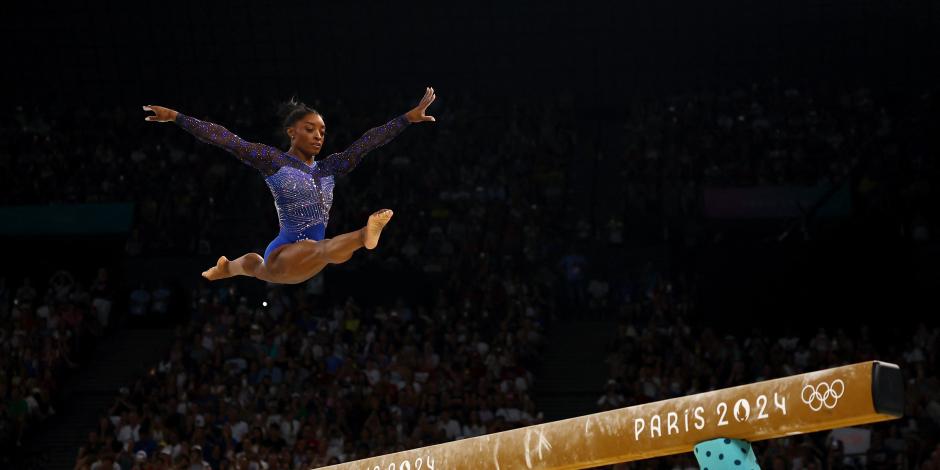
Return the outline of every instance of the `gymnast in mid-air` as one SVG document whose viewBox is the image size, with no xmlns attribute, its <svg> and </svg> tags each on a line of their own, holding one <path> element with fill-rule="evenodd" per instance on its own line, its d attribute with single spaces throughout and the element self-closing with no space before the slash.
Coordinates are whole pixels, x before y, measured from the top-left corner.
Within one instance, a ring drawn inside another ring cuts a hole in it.
<svg viewBox="0 0 940 470">
<path fill-rule="evenodd" d="M 290 147 L 287 152 L 262 144 L 247 142 L 222 126 L 200 120 L 161 106 L 149 105 L 142 108 L 153 113 L 144 119 L 154 122 L 174 122 L 200 140 L 221 147 L 263 174 L 273 196 L 279 220 L 280 233 L 266 248 L 264 255 L 249 253 L 231 261 L 224 256 L 220 257 L 215 265 L 201 275 L 211 281 L 240 275 L 254 277 L 271 283 L 296 284 L 312 278 L 328 264 L 340 264 L 350 259 L 358 248 L 375 249 L 381 233 L 393 214 L 390 209 L 382 209 L 372 214 L 362 229 L 326 239 L 325 232 L 333 199 L 334 177 L 351 172 L 368 152 L 389 142 L 411 123 L 435 121 L 434 117 L 425 114 L 426 109 L 437 98 L 433 88 L 429 87 L 415 108 L 381 126 L 369 130 L 346 150 L 315 160 L 324 143 L 326 132 L 325 122 L 319 112 L 301 103 L 292 103 L 283 124 L 290 139 Z"/>
</svg>

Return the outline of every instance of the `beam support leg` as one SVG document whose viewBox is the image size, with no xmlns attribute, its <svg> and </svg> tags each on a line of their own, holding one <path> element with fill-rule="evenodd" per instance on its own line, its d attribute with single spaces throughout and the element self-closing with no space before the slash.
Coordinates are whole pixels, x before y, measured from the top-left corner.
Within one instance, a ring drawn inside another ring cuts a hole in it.
<svg viewBox="0 0 940 470">
<path fill-rule="evenodd" d="M 694 454 L 702 470 L 761 470 L 750 442 L 742 440 L 725 438 L 718 438 L 699 443 L 694 448 Z"/>
</svg>

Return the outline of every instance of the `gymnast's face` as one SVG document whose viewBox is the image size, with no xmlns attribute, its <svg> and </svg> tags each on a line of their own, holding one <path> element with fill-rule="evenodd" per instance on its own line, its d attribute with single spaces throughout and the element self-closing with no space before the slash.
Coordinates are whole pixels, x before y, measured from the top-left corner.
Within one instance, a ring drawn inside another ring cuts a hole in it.
<svg viewBox="0 0 940 470">
<path fill-rule="evenodd" d="M 324 119 L 319 114 L 309 113 L 302 118 L 296 121 L 291 127 L 287 128 L 287 132 L 291 140 L 291 146 L 299 150 L 305 155 L 314 156 L 319 153 L 325 140 L 326 130 Z"/>
</svg>

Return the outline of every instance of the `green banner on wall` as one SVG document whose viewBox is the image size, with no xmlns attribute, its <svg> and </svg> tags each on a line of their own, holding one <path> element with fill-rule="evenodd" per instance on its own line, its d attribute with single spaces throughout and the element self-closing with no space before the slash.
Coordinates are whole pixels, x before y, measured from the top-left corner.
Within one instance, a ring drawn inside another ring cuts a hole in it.
<svg viewBox="0 0 940 470">
<path fill-rule="evenodd" d="M 80 234 L 105 234 L 129 232 L 132 223 L 134 208 L 133 203 L 104 203 L 102 204 L 67 204 L 0 207 L 0 235 L 57 235 Z"/>
</svg>

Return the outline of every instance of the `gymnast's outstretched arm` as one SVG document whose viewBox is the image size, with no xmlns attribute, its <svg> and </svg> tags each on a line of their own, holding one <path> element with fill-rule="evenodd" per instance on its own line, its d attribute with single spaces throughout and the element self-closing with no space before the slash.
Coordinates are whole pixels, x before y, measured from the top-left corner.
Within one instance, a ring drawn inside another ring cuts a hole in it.
<svg viewBox="0 0 940 470">
<path fill-rule="evenodd" d="M 357 166 L 364 156 L 372 150 L 386 144 L 403 131 L 408 124 L 416 122 L 435 121 L 434 117 L 425 115 L 425 110 L 436 98 L 433 88 L 428 87 L 425 94 L 416 107 L 404 114 L 383 125 L 369 130 L 346 150 L 332 154 L 319 161 L 317 165 L 324 173 L 331 175 L 343 175 L 348 173 Z"/>
<path fill-rule="evenodd" d="M 224 127 L 213 123 L 203 121 L 183 114 L 168 108 L 153 105 L 143 106 L 144 110 L 155 112 L 153 115 L 145 117 L 146 121 L 161 122 L 167 122 L 172 121 L 201 141 L 220 147 L 234 155 L 240 160 L 267 175 L 275 173 L 280 167 L 280 153 L 277 149 L 263 144 L 247 142 Z"/>
<path fill-rule="evenodd" d="M 330 155 L 318 161 L 317 165 L 325 175 L 343 175 L 348 173 L 358 165 L 366 154 L 373 150 L 386 144 L 403 131 L 409 123 L 404 114 L 381 126 L 373 128 L 368 131 L 345 150 Z"/>
</svg>

